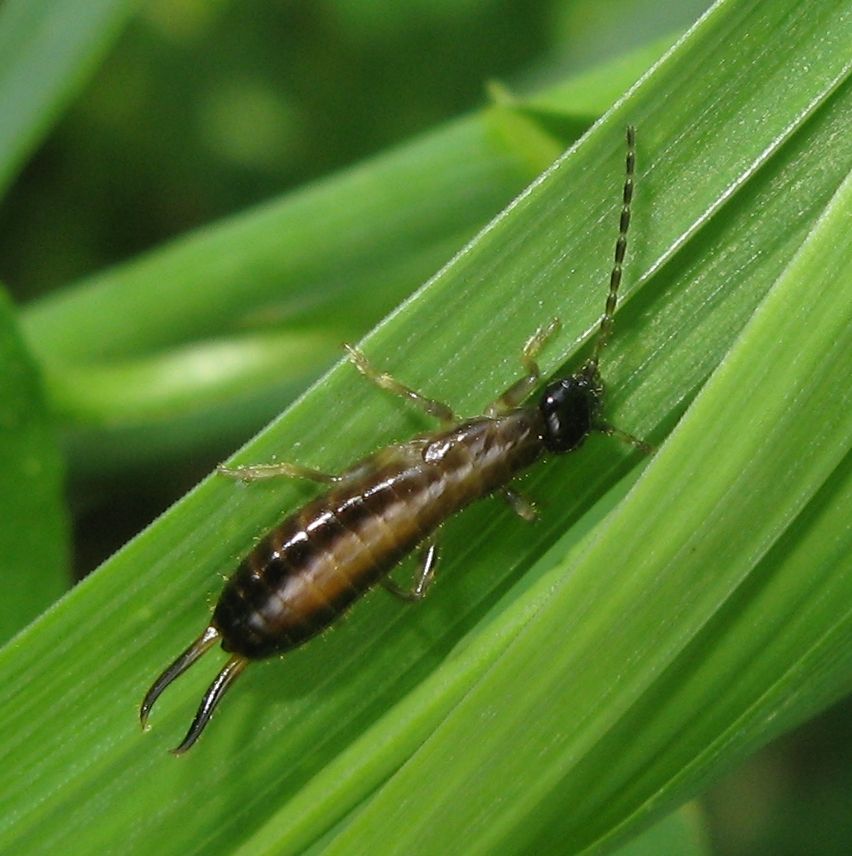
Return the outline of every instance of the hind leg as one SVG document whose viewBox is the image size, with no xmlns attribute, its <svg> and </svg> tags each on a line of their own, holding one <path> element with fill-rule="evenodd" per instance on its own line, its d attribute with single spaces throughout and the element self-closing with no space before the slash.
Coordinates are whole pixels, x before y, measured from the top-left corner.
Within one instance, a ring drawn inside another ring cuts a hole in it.
<svg viewBox="0 0 852 856">
<path fill-rule="evenodd" d="M 329 474 L 307 467 L 290 463 L 277 463 L 231 467 L 221 465 L 217 467 L 217 472 L 230 478 L 246 482 L 282 477 L 305 479 L 328 485 L 339 483 L 343 480 L 342 476 Z"/>
<path fill-rule="evenodd" d="M 501 489 L 500 494 L 520 518 L 527 522 L 535 522 L 538 518 L 538 512 L 533 502 L 523 494 L 510 487 Z"/>
<path fill-rule="evenodd" d="M 439 557 L 437 541 L 433 538 L 424 543 L 420 551 L 420 568 L 415 578 L 413 586 L 409 589 L 400 586 L 388 577 L 382 580 L 383 587 L 391 593 L 400 598 L 412 602 L 420 601 L 425 597 L 434 580 Z"/>
</svg>

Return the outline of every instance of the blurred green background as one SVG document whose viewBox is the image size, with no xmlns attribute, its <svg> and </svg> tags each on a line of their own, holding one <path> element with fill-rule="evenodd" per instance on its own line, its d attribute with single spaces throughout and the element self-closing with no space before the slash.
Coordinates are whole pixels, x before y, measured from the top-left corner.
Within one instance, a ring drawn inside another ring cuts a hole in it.
<svg viewBox="0 0 852 856">
<path fill-rule="evenodd" d="M 706 8 L 704 0 L 663 4 L 649 0 L 530 2 L 523 0 L 410 0 L 402 5 L 332 0 L 309 3 L 208 0 L 155 0 L 144 3 L 72 106 L 19 176 L 0 206 L 0 277 L 21 303 L 162 244 L 184 232 L 259 203 L 403 141 L 485 103 L 485 83 L 496 80 L 520 94 L 687 27 Z M 852 708 L 847 702 L 768 748 L 709 792 L 704 802 L 715 851 L 722 854 L 839 854 L 852 852 Z M 110 493 L 107 502 L 92 500 L 97 491 L 75 492 L 77 568 L 84 573 L 148 522 L 202 473 L 191 468 L 173 478 Z"/>
</svg>

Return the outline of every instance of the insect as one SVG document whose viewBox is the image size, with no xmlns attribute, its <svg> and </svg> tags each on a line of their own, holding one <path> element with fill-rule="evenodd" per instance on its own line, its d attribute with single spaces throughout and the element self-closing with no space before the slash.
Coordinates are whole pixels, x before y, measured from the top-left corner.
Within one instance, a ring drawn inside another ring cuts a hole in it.
<svg viewBox="0 0 852 856">
<path fill-rule="evenodd" d="M 140 716 L 143 728 L 160 693 L 218 642 L 231 655 L 204 695 L 185 738 L 172 752 L 182 754 L 196 742 L 223 696 L 249 662 L 296 648 L 331 625 L 364 593 L 379 583 L 405 600 L 422 600 L 434 578 L 438 558 L 437 529 L 446 519 L 475 500 L 491 494 L 501 494 L 524 520 L 534 519 L 534 507 L 509 485 L 514 476 L 548 453 L 567 453 L 580 447 L 591 432 L 603 432 L 650 452 L 647 444 L 603 421 L 604 386 L 599 371 L 599 358 L 610 337 L 627 244 L 634 181 L 635 129 L 627 128 L 626 168 L 620 222 L 607 298 L 590 358 L 574 374 L 549 381 L 537 401 L 521 406 L 542 379 L 536 356 L 560 323 L 555 319 L 540 329 L 526 342 L 520 358 L 525 372 L 480 417 L 461 421 L 447 405 L 429 398 L 376 370 L 358 349 L 347 347 L 356 368 L 379 387 L 406 399 L 442 423 L 442 430 L 382 449 L 336 476 L 290 463 L 218 469 L 229 477 L 248 481 L 281 476 L 308 479 L 327 485 L 327 491 L 284 519 L 244 559 L 224 587 L 210 622 L 198 638 L 157 678 L 142 701 Z M 412 589 L 401 588 L 387 576 L 396 564 L 419 547 L 421 564 Z"/>
</svg>

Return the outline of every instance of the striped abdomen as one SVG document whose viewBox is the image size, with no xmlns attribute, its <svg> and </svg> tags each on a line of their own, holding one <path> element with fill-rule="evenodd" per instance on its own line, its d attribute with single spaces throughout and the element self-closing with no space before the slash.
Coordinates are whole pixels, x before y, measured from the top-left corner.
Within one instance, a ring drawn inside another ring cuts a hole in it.
<svg viewBox="0 0 852 856">
<path fill-rule="evenodd" d="M 334 622 L 356 599 L 385 576 L 393 567 L 448 517 L 471 502 L 508 483 L 517 472 L 533 463 L 542 452 L 540 417 L 536 409 L 522 409 L 494 419 L 480 417 L 447 431 L 389 448 L 350 469 L 342 483 L 287 518 L 251 551 L 225 586 L 211 622 L 222 635 L 223 649 L 251 658 L 259 658 L 297 646 Z"/>
</svg>

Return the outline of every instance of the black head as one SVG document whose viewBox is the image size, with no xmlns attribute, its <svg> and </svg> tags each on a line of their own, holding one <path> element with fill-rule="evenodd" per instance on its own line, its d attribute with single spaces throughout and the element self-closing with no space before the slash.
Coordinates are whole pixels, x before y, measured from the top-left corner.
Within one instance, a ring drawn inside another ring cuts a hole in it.
<svg viewBox="0 0 852 856">
<path fill-rule="evenodd" d="M 543 417 L 544 427 L 543 442 L 548 451 L 556 453 L 569 452 L 579 447 L 594 428 L 601 406 L 603 395 L 603 387 L 597 372 L 588 365 L 575 374 L 552 382 L 545 388 L 539 403 L 539 411 Z"/>
</svg>

